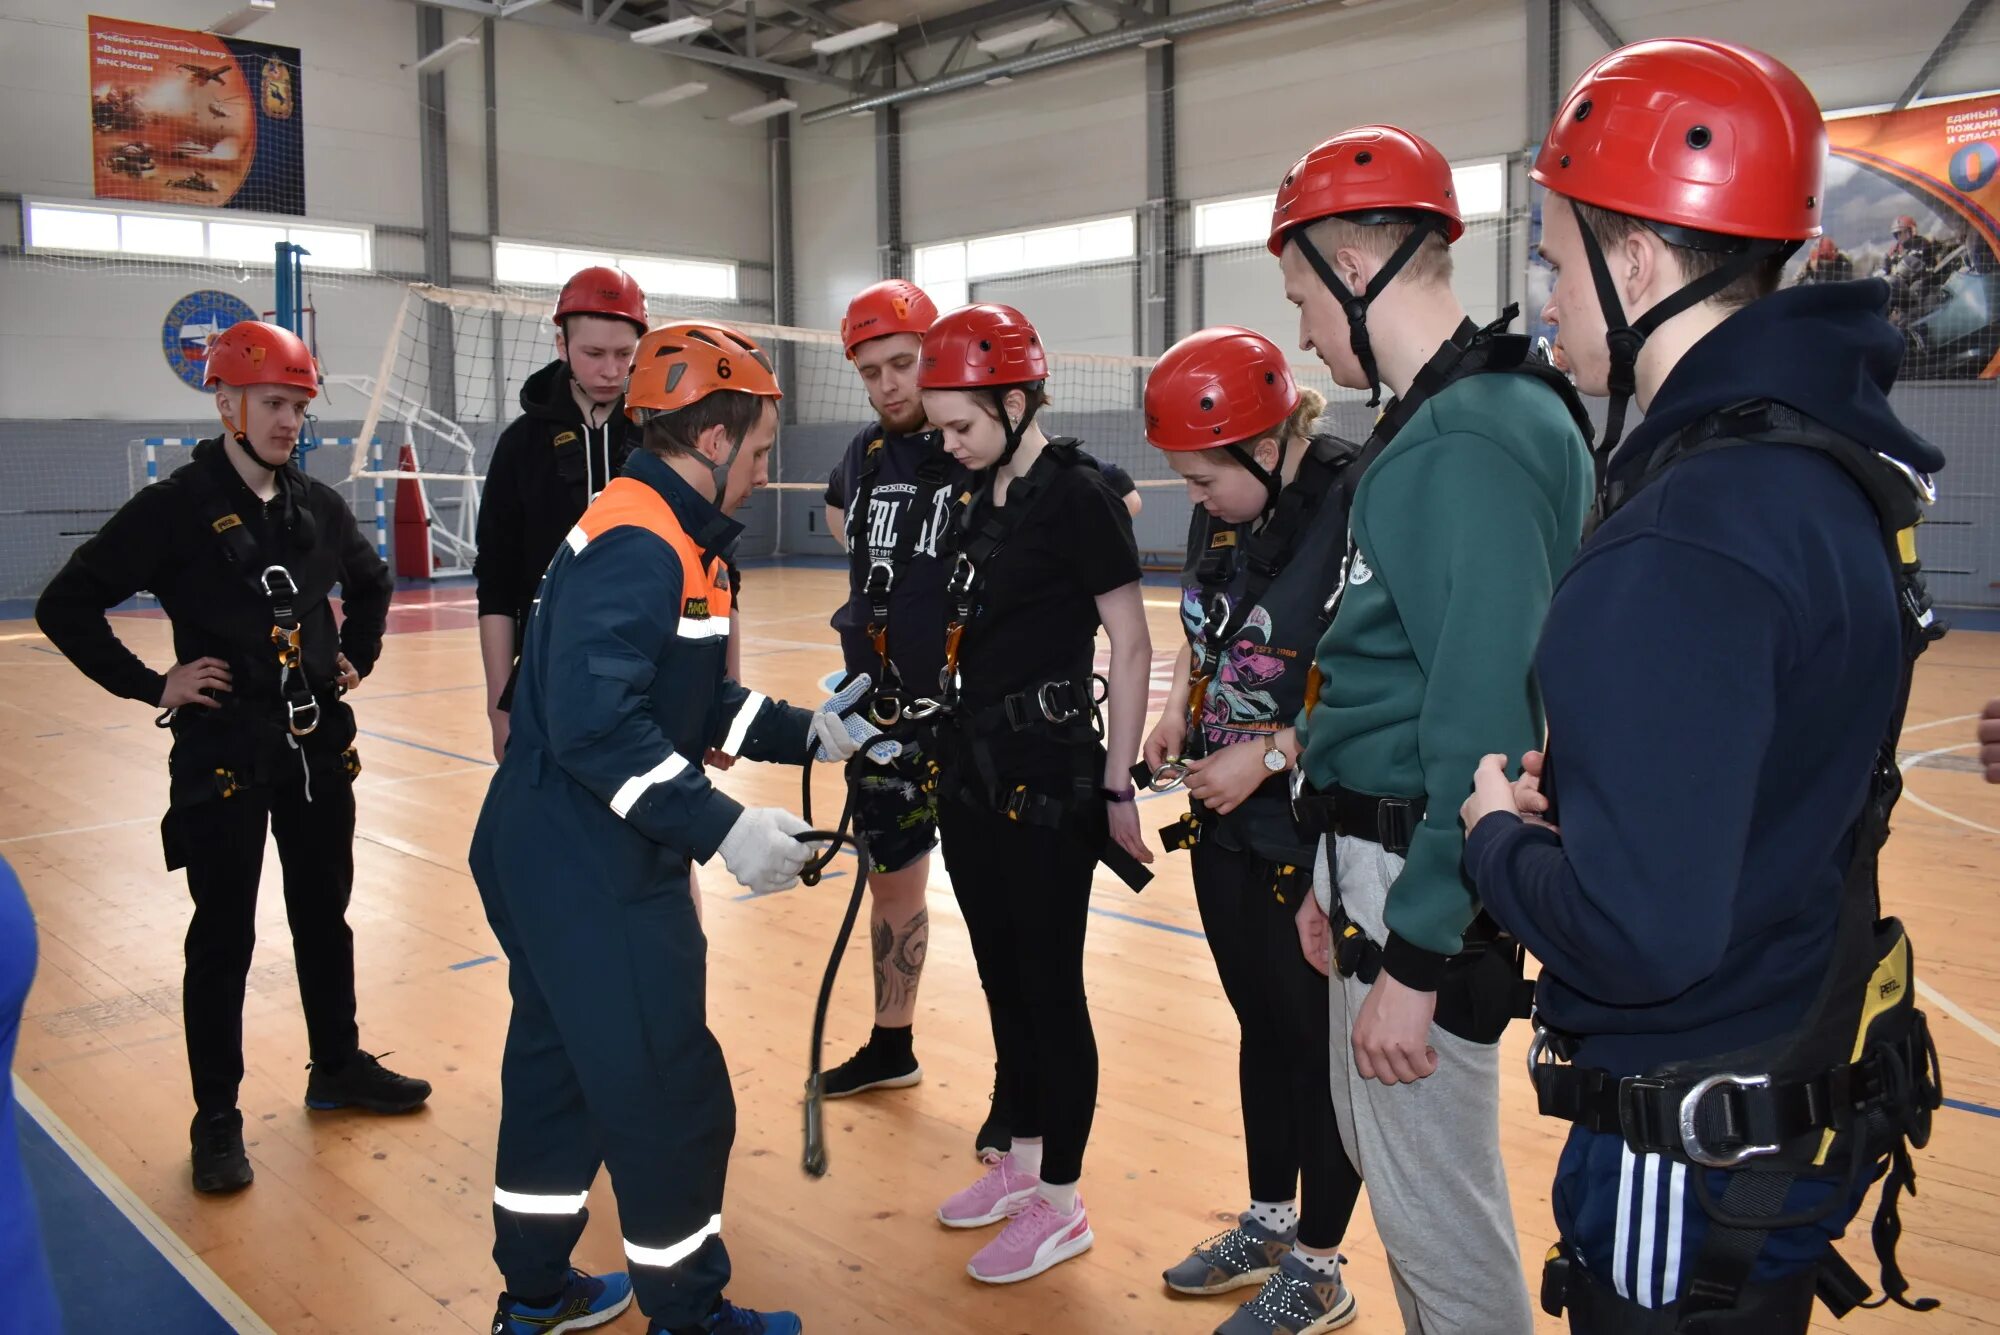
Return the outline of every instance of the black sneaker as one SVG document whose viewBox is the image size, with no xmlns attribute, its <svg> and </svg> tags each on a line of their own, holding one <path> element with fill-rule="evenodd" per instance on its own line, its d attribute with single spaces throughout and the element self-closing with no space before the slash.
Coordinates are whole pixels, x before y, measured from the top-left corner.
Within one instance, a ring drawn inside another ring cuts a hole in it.
<svg viewBox="0 0 2000 1335">
<path fill-rule="evenodd" d="M 989 1096 L 989 1113 L 975 1136 L 975 1156 L 989 1166 L 997 1162 L 1011 1150 L 1012 1137 L 1009 1116 L 998 1102 L 999 1074 L 996 1060 L 993 1092 Z"/>
<path fill-rule="evenodd" d="M 308 1109 L 323 1110 L 354 1107 L 385 1114 L 407 1113 L 423 1105 L 433 1090 L 428 1082 L 398 1074 L 385 1068 L 375 1055 L 358 1051 L 340 1067 L 331 1069 L 316 1064 L 311 1068 L 305 1102 Z"/>
<path fill-rule="evenodd" d="M 801 1335 L 802 1323 L 796 1315 L 787 1311 L 763 1312 L 736 1306 L 725 1299 L 719 1299 L 714 1309 L 699 1324 L 682 1327 L 668 1327 L 656 1322 L 649 1325 L 647 1335 Z"/>
<path fill-rule="evenodd" d="M 905 1088 L 917 1085 L 922 1080 L 922 1071 L 906 1041 L 898 1046 L 871 1036 L 870 1040 L 847 1061 L 821 1076 L 821 1090 L 824 1098 L 836 1099 L 854 1096 L 871 1090 Z"/>
<path fill-rule="evenodd" d="M 245 1151 L 242 1135 L 242 1117 L 238 1110 L 214 1113 L 197 1113 L 190 1127 L 193 1189 L 204 1194 L 223 1194 L 241 1190 L 252 1184 L 254 1174 Z"/>
</svg>

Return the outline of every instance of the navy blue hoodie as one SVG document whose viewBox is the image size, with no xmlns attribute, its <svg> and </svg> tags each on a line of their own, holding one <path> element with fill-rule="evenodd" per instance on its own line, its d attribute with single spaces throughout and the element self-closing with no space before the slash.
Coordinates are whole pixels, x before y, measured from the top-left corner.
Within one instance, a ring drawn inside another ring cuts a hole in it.
<svg viewBox="0 0 2000 1335">
<path fill-rule="evenodd" d="M 1700 454 L 1677 464 L 1608 518 L 1586 543 L 1555 593 L 1535 661 L 1548 720 L 1559 835 L 1504 814 L 1486 817 L 1468 839 L 1465 864 L 1487 909 L 1544 963 L 1537 999 L 1545 1024 L 1583 1039 L 1576 1061 L 1626 1075 L 1781 1035 L 1800 1020 L 1829 961 L 1838 897 L 1873 758 L 1893 708 L 1902 665 L 1893 577 L 1873 507 L 1836 462 L 1799 446 L 1747 445 Z M 1738 312 L 1697 343 L 1673 369 L 1611 466 L 1614 477 L 1635 473 L 1674 432 L 1725 406 L 1760 397 L 1782 403 L 1926 474 L 1942 467 L 1942 455 L 1896 419 L 1886 399 L 1903 357 L 1903 338 L 1882 316 L 1888 289 L 1876 281 L 1785 289 Z"/>
</svg>

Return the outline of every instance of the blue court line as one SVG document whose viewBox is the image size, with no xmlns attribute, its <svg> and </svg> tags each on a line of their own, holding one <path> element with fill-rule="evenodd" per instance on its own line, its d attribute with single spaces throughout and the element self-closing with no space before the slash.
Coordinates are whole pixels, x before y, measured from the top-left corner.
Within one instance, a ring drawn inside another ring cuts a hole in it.
<svg viewBox="0 0 2000 1335">
<path fill-rule="evenodd" d="M 2000 1118 L 2000 1108 L 1974 1102 L 1949 1098 L 1944 1098 L 1942 1106 L 1995 1118 Z"/>
<path fill-rule="evenodd" d="M 387 693 L 368 693 L 365 698 L 370 701 L 395 699 L 478 689 L 478 683 L 458 686 L 435 688 Z"/>
<path fill-rule="evenodd" d="M 1093 914 L 1110 918 L 1157 930 L 1171 933 L 1205 941 L 1205 933 L 1199 930 L 1180 926 L 1108 909 L 1092 906 L 1088 911 Z"/>
<path fill-rule="evenodd" d="M 448 966 L 449 971 L 459 971 L 490 963 L 497 962 L 499 957 L 492 955 L 485 955 Z"/>
<path fill-rule="evenodd" d="M 44 1247 L 68 1331 L 144 1330 L 162 1335 L 231 1335 L 233 1328 L 159 1251 L 153 1242 L 123 1214 L 33 1116 L 17 1102 L 13 1108 L 20 1137 L 22 1158 L 40 1217 Z"/>
<path fill-rule="evenodd" d="M 474 757 L 431 746 L 426 744 L 365 729 L 356 729 L 359 735 L 405 746 L 471 764 L 494 768 L 494 762 L 489 758 Z"/>
</svg>

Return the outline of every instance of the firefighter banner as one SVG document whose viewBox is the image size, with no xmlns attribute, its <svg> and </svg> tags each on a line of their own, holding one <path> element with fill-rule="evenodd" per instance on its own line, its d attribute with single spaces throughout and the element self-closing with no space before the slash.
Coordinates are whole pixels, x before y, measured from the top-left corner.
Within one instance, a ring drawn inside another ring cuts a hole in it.
<svg viewBox="0 0 2000 1335">
<path fill-rule="evenodd" d="M 305 213 L 300 95 L 300 52 L 291 48 L 92 15 L 88 21 L 94 191 L 97 197 L 295 215 Z"/>
<path fill-rule="evenodd" d="M 1904 377 L 1965 379 L 2000 377 L 2000 197 L 2000 92 L 1901 111 L 1830 119 L 1827 125 L 1830 146 L 1822 238 L 1794 261 L 1788 281 L 1806 282 L 1877 276 L 1889 282 L 1892 292 L 1890 316 L 1909 340 Z"/>
</svg>

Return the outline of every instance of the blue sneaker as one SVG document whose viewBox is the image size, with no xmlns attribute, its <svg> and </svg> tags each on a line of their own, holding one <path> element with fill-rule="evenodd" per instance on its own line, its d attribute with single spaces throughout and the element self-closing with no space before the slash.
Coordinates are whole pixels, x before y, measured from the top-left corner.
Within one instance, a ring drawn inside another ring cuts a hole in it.
<svg viewBox="0 0 2000 1335">
<path fill-rule="evenodd" d="M 594 1328 L 612 1322 L 630 1306 L 633 1296 L 630 1279 L 623 1271 L 592 1277 L 572 1268 L 562 1294 L 551 1305 L 528 1308 L 510 1295 L 503 1294 L 493 1319 L 492 1335 L 555 1335 Z"/>
<path fill-rule="evenodd" d="M 685 1327 L 668 1327 L 655 1321 L 648 1328 L 648 1335 L 800 1335 L 802 1324 L 798 1316 L 790 1312 L 761 1312 L 738 1307 L 723 1298 L 711 1313 L 698 1324 Z"/>
</svg>

